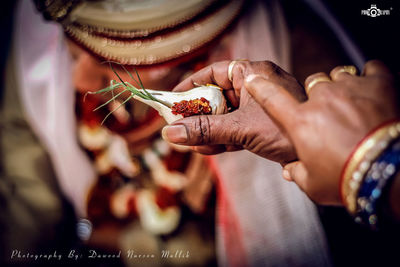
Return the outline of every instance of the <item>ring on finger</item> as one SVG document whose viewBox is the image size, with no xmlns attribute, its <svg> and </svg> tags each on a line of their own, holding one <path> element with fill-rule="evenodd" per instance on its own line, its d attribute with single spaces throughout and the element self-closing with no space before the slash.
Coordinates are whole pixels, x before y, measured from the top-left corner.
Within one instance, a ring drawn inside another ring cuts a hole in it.
<svg viewBox="0 0 400 267">
<path fill-rule="evenodd" d="M 339 69 L 337 73 L 346 72 L 352 75 L 356 75 L 357 74 L 357 70 L 355 66 L 351 65 L 347 65 L 349 66 L 344 66 L 340 69 Z"/>
<path fill-rule="evenodd" d="M 324 82 L 331 82 L 331 79 L 329 77 L 325 76 L 320 76 L 322 77 L 317 77 L 310 82 L 306 87 L 306 91 L 307 95 L 309 95 L 312 89 L 317 83 Z"/>
<path fill-rule="evenodd" d="M 345 73 L 349 73 L 351 75 L 355 76 L 357 74 L 357 70 L 355 66 L 351 65 L 347 65 L 349 66 L 343 66 L 334 73 L 334 76 L 336 77 L 332 77 L 332 79 L 336 78 L 338 74 L 345 72 Z"/>
<path fill-rule="evenodd" d="M 228 78 L 230 82 L 233 82 L 233 69 L 236 63 L 240 61 L 248 61 L 245 59 L 237 59 L 239 60 L 235 60 L 231 61 L 228 67 Z"/>
</svg>

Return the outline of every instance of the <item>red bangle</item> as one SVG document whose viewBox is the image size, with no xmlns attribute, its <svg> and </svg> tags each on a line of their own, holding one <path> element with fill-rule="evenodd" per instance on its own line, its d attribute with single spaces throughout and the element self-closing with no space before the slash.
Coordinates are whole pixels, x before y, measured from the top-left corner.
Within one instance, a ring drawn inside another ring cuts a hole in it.
<svg viewBox="0 0 400 267">
<path fill-rule="evenodd" d="M 372 130 L 355 146 L 345 163 L 341 173 L 339 190 L 342 202 L 346 207 L 350 213 L 354 214 L 356 211 L 356 197 L 361 183 L 371 164 L 387 146 L 390 141 L 400 135 L 400 119 L 394 119 L 381 124 Z"/>
</svg>

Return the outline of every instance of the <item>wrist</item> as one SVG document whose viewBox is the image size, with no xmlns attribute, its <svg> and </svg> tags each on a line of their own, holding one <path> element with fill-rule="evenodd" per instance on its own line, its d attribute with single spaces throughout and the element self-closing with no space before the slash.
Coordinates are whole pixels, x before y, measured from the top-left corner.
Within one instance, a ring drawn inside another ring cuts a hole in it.
<svg viewBox="0 0 400 267">
<path fill-rule="evenodd" d="M 342 202 L 351 214 L 354 214 L 357 206 L 356 197 L 363 179 L 372 165 L 372 164 L 394 139 L 400 136 L 400 120 L 395 120 L 393 121 L 385 122 L 369 132 L 356 146 L 348 158 L 342 170 L 340 181 L 340 194 Z"/>
<path fill-rule="evenodd" d="M 398 189 L 398 181 L 397 177 L 399 172 L 400 164 L 400 121 L 391 121 L 380 126 L 372 131 L 361 141 L 350 156 L 343 169 L 341 180 L 341 194 L 343 202 L 348 210 L 355 218 L 356 222 L 367 224 L 373 229 L 377 229 L 378 217 L 388 217 L 386 212 L 392 206 L 393 213 L 399 214 L 397 203 L 398 197 L 396 193 Z M 395 191 L 393 194 L 392 189 Z"/>
</svg>

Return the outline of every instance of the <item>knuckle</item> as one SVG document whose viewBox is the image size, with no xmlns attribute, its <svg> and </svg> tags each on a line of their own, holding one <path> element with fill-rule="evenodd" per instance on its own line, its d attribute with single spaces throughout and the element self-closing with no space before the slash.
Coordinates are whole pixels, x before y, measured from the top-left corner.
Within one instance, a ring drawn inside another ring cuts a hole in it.
<svg viewBox="0 0 400 267">
<path fill-rule="evenodd" d="M 280 74 L 281 72 L 281 71 L 280 67 L 273 63 L 274 62 L 269 61 L 265 61 L 264 64 L 264 69 L 268 76 L 269 75 L 273 75 Z"/>
<path fill-rule="evenodd" d="M 194 123 L 195 135 L 195 139 L 199 141 L 199 143 L 203 144 L 207 144 L 210 142 L 211 136 L 211 130 L 210 121 L 208 117 L 209 116 L 196 116 L 196 119 Z"/>
<path fill-rule="evenodd" d="M 381 66 L 384 64 L 381 61 L 374 59 L 372 60 L 367 61 L 365 65 L 363 66 L 366 67 L 374 67 Z"/>
<path fill-rule="evenodd" d="M 343 66 L 338 66 L 336 67 L 330 71 L 329 76 L 333 78 L 337 78 L 335 77 L 340 73 L 337 73 L 343 69 Z"/>
<path fill-rule="evenodd" d="M 361 76 L 363 76 L 368 73 L 369 73 L 370 76 L 372 74 L 377 75 L 382 75 L 386 76 L 391 74 L 392 73 L 390 69 L 381 61 L 377 60 L 369 60 L 364 66 Z"/>
<path fill-rule="evenodd" d="M 265 61 L 264 62 L 264 66 L 267 70 L 274 71 L 276 69 L 276 65 L 272 62 L 268 60 L 267 60 Z"/>
<path fill-rule="evenodd" d="M 246 62 L 240 62 L 240 63 L 246 75 L 253 74 L 260 74 L 264 77 L 269 78 L 273 76 L 280 75 L 282 71 L 279 66 L 270 61 L 266 61 Z"/>
<path fill-rule="evenodd" d="M 238 68 L 244 68 L 242 69 L 249 67 L 249 63 L 250 64 L 248 61 L 240 60 L 242 61 L 237 61 L 236 66 L 240 67 Z"/>
<path fill-rule="evenodd" d="M 250 131 L 251 131 L 250 127 L 243 127 L 243 126 L 240 119 L 238 118 L 233 118 L 230 125 L 230 130 L 233 134 L 230 135 L 230 139 L 229 141 L 230 143 L 244 145 L 246 142 L 247 137 L 250 136 Z"/>
<path fill-rule="evenodd" d="M 250 63 L 247 61 L 237 61 L 235 65 L 234 64 L 234 68 L 236 68 L 242 75 L 248 73 L 250 69 L 250 73 L 251 72 L 251 68 L 252 70 Z"/>
<path fill-rule="evenodd" d="M 327 82 L 319 82 L 312 87 L 312 91 L 311 94 L 316 98 L 318 98 L 318 101 L 322 103 L 322 102 L 326 104 L 332 102 L 332 99 L 330 98 L 335 98 L 335 97 L 337 94 L 337 90 L 336 90 L 333 88 L 331 83 Z"/>
<path fill-rule="evenodd" d="M 336 66 L 336 67 L 332 69 L 330 73 L 335 72 L 343 68 L 343 66 Z"/>
</svg>

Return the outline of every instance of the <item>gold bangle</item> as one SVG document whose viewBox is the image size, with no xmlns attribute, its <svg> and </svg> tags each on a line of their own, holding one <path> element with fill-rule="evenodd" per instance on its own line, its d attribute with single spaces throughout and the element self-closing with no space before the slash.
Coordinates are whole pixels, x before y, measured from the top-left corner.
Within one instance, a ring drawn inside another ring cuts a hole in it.
<svg viewBox="0 0 400 267">
<path fill-rule="evenodd" d="M 355 214 L 357 207 L 357 197 L 360 186 L 373 161 L 385 150 L 391 141 L 400 135 L 400 121 L 395 121 L 381 126 L 368 135 L 356 148 L 346 163 L 342 173 L 341 182 L 341 196 L 343 202 L 350 214 Z"/>
</svg>

